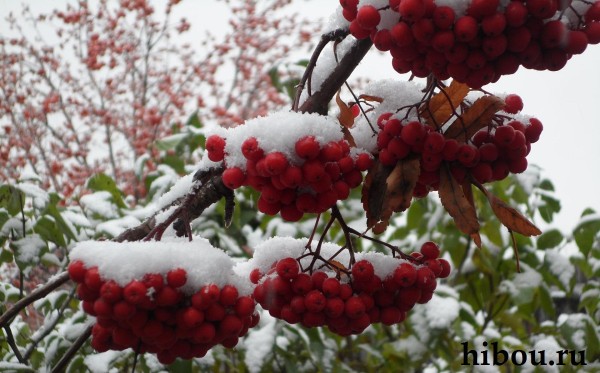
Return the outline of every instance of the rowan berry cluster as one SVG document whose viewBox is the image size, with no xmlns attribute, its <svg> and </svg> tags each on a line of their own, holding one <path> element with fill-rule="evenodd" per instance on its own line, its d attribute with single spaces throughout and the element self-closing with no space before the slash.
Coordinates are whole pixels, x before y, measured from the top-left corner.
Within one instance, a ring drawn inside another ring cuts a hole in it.
<svg viewBox="0 0 600 373">
<path fill-rule="evenodd" d="M 138 280 L 134 280 L 123 286 L 112 280 L 102 278 L 97 267 L 87 268 L 83 261 L 75 260 L 68 266 L 68 272 L 72 280 L 78 284 L 77 293 L 82 302 L 82 308 L 88 314 L 96 317 L 96 323 L 93 327 L 91 345 L 98 352 L 131 348 L 140 353 L 155 353 L 162 364 L 170 364 L 178 357 L 186 359 L 204 356 L 210 348 L 218 344 L 232 349 L 238 342 L 238 338 L 244 335 L 259 322 L 259 315 L 255 311 L 255 302 L 251 296 L 240 296 L 236 287 L 232 285 L 225 285 L 220 288 L 214 284 L 207 284 L 191 295 L 188 295 L 180 289 L 187 283 L 187 272 L 180 268 L 171 269 L 165 276 L 151 272 Z"/>
<path fill-rule="evenodd" d="M 528 163 L 526 158 L 530 151 L 532 143 L 537 142 L 544 127 L 537 118 L 530 118 L 527 125 L 519 120 L 511 120 L 496 126 L 482 129 L 466 142 L 461 142 L 453 138 L 446 138 L 443 133 L 436 131 L 430 126 L 417 121 L 402 121 L 389 112 L 381 115 L 378 119 L 379 130 L 377 144 L 379 151 L 379 160 L 383 165 L 392 166 L 401 160 L 416 157 L 420 159 L 420 175 L 414 191 L 414 197 L 424 197 L 431 190 L 437 190 L 440 178 L 440 167 L 447 163 L 455 179 L 461 183 L 468 175 L 481 184 L 505 179 L 511 173 L 522 173 L 527 169 Z M 517 99 L 509 95 L 507 100 L 518 107 Z M 510 106 L 505 110 L 518 111 L 514 106 Z"/>
<path fill-rule="evenodd" d="M 600 43 L 600 2 L 544 0 L 515 0 L 504 2 L 497 0 L 474 0 L 466 2 L 444 2 L 444 6 L 437 6 L 433 0 L 389 0 L 371 1 L 358 7 L 359 0 L 340 0 L 344 17 L 350 22 L 350 32 L 358 39 L 371 38 L 378 50 L 389 51 L 393 58 L 392 65 L 398 73 L 412 72 L 415 76 L 426 77 L 432 73 L 440 80 L 451 78 L 475 88 L 498 80 L 501 76 L 515 73 L 520 66 L 531 69 L 556 71 L 561 69 L 572 55 L 581 54 L 589 44 Z"/>
<path fill-rule="evenodd" d="M 262 149 L 258 140 L 254 136 L 244 140 L 239 150 L 245 158 L 245 169 L 238 167 L 227 167 L 222 176 L 223 183 L 232 190 L 244 186 L 249 186 L 261 193 L 257 206 L 260 212 L 270 215 L 280 213 L 282 218 L 288 221 L 299 221 L 305 213 L 321 213 L 332 207 L 337 201 L 347 199 L 351 190 L 362 183 L 362 172 L 371 166 L 372 156 L 365 152 L 352 151 L 346 140 L 332 141 L 320 143 L 315 136 L 306 136 L 297 140 L 289 158 L 284 151 L 274 151 L 267 153 Z M 226 157 L 225 148 L 227 140 L 217 135 L 212 135 L 207 139 L 206 146 L 209 159 L 216 162 L 223 161 Z"/>
<path fill-rule="evenodd" d="M 304 327 L 315 327 L 326 326 L 334 333 L 344 336 L 361 333 L 370 325 L 376 323 L 391 325 L 402 322 L 406 317 L 407 312 L 418 303 L 424 304 L 430 300 L 437 285 L 436 278 L 446 278 L 450 272 L 450 267 L 447 261 L 438 257 L 440 253 L 439 247 L 433 242 L 426 242 L 419 251 L 412 254 L 414 261 L 386 258 L 388 270 L 390 261 L 395 266 L 390 273 L 383 275 L 377 272 L 377 268 L 366 257 L 357 261 L 347 273 L 339 273 L 332 278 L 326 271 L 302 272 L 298 259 L 290 257 L 283 258 L 274 263 L 269 271 L 263 275 L 257 267 L 250 274 L 250 280 L 257 285 L 253 294 L 256 301 L 274 317 L 282 319 L 291 324 L 301 323 Z"/>
</svg>

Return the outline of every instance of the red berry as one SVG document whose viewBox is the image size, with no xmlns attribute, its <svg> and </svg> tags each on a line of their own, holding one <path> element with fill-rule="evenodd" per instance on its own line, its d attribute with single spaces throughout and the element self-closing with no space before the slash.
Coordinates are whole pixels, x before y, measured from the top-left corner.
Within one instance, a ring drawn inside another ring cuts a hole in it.
<svg viewBox="0 0 600 373">
<path fill-rule="evenodd" d="M 442 152 L 444 149 L 445 143 L 446 141 L 444 136 L 438 132 L 432 131 L 427 134 L 425 141 L 424 148 L 427 152 L 435 154 Z"/>
<path fill-rule="evenodd" d="M 504 30 L 506 26 L 506 19 L 504 13 L 495 13 L 486 17 L 481 21 L 481 26 L 483 31 L 485 35 L 490 36 L 496 36 L 501 35 Z"/>
<path fill-rule="evenodd" d="M 240 187 L 244 184 L 245 178 L 245 174 L 241 169 L 237 167 L 228 168 L 223 172 L 222 177 L 223 184 L 230 189 L 236 189 Z"/>
<path fill-rule="evenodd" d="M 177 288 L 182 286 L 186 284 L 187 278 L 187 273 L 184 269 L 180 268 L 176 268 L 176 269 L 171 270 L 168 272 L 166 277 L 168 285 L 174 288 Z"/>
<path fill-rule="evenodd" d="M 87 270 L 86 269 L 85 265 L 82 261 L 76 260 L 72 262 L 71 262 L 68 267 L 68 272 L 71 279 L 77 283 L 82 283 L 84 280 L 85 274 Z"/>
<path fill-rule="evenodd" d="M 525 132 L 526 140 L 530 143 L 534 143 L 538 141 L 542 131 L 543 131 L 543 127 L 542 122 L 535 118 L 530 118 L 529 121 L 529 126 L 526 127 Z"/>
<path fill-rule="evenodd" d="M 325 307 L 324 312 L 327 317 L 332 319 L 340 317 L 344 312 L 345 308 L 345 302 L 341 299 L 337 297 L 328 299 Z"/>
<path fill-rule="evenodd" d="M 182 295 L 174 288 L 170 286 L 165 286 L 159 291 L 155 294 L 155 300 L 157 305 L 165 307 L 174 306 L 181 299 Z"/>
<path fill-rule="evenodd" d="M 249 277 L 250 281 L 254 284 L 258 284 L 263 275 L 259 269 L 258 268 L 254 268 L 250 273 Z"/>
<path fill-rule="evenodd" d="M 300 295 L 304 295 L 313 289 L 313 283 L 310 275 L 304 273 L 300 273 L 292 282 L 292 289 L 294 293 Z"/>
<path fill-rule="evenodd" d="M 425 2 L 421 0 L 401 0 L 399 6 L 398 11 L 403 19 L 409 21 L 416 21 L 420 19 L 424 16 L 426 11 Z"/>
<path fill-rule="evenodd" d="M 122 298 L 122 288 L 114 281 L 110 280 L 102 285 L 100 289 L 100 294 L 103 299 L 109 303 L 114 303 L 118 301 Z"/>
<path fill-rule="evenodd" d="M 340 290 L 340 281 L 335 278 L 329 278 L 325 279 L 322 285 L 322 291 L 324 295 L 328 298 L 330 298 L 334 297 L 338 295 Z"/>
<path fill-rule="evenodd" d="M 455 12 L 451 7 L 447 6 L 436 6 L 432 15 L 434 24 L 438 29 L 445 30 L 450 29 L 454 23 L 455 17 Z"/>
<path fill-rule="evenodd" d="M 427 267 L 419 267 L 416 272 L 416 283 L 415 281 L 416 286 L 420 288 L 425 291 L 434 290 L 430 288 L 435 287 L 435 276 L 431 269 Z"/>
<path fill-rule="evenodd" d="M 344 310 L 346 315 L 351 319 L 356 319 L 364 315 L 366 311 L 365 306 L 363 302 L 359 296 L 353 296 L 345 301 L 345 305 Z"/>
<path fill-rule="evenodd" d="M 292 280 L 296 278 L 300 272 L 300 268 L 298 263 L 296 259 L 288 257 L 278 261 L 276 267 L 277 274 L 281 277 L 287 280 Z"/>
<path fill-rule="evenodd" d="M 114 318 L 118 321 L 125 321 L 133 317 L 136 312 L 136 307 L 126 301 L 122 300 L 117 302 L 113 305 L 112 312 Z"/>
<path fill-rule="evenodd" d="M 224 285 L 220 292 L 219 302 L 226 307 L 233 306 L 235 305 L 239 295 L 238 291 L 236 287 L 232 285 Z"/>
<path fill-rule="evenodd" d="M 458 161 L 462 164 L 466 166 L 471 166 L 477 160 L 478 156 L 478 149 L 474 146 L 470 144 L 462 144 L 459 148 L 457 156 Z"/>
<path fill-rule="evenodd" d="M 506 7 L 504 12 L 506 17 L 507 25 L 514 28 L 524 25 L 528 17 L 528 12 L 527 8 L 523 2 L 516 0 L 510 2 Z"/>
<path fill-rule="evenodd" d="M 280 210 L 281 217 L 285 220 L 289 222 L 295 222 L 300 220 L 303 216 L 304 212 L 300 211 L 295 205 L 291 204 L 289 205 L 285 205 L 281 207 L 281 212 Z"/>
<path fill-rule="evenodd" d="M 401 287 L 409 287 L 413 285 L 416 280 L 417 272 L 415 268 L 412 264 L 408 263 L 402 263 L 394 270 L 393 277 L 394 281 Z"/>
<path fill-rule="evenodd" d="M 497 145 L 501 147 L 503 146 L 507 146 L 514 140 L 515 136 L 515 131 L 513 127 L 509 125 L 504 125 L 496 128 L 494 136 L 494 141 Z"/>
<path fill-rule="evenodd" d="M 211 161 L 216 162 L 221 162 L 224 158 L 225 139 L 217 135 L 210 135 L 206 140 L 205 147 L 208 153 L 208 157 Z"/>
<path fill-rule="evenodd" d="M 426 259 L 435 259 L 439 257 L 440 251 L 439 246 L 435 243 L 431 241 L 429 241 L 424 243 L 421 247 L 420 251 Z"/>
<path fill-rule="evenodd" d="M 456 21 L 454 25 L 454 32 L 456 36 L 457 41 L 465 42 L 469 42 L 473 40 L 477 36 L 478 32 L 478 23 L 476 19 L 470 16 L 463 16 Z"/>
<path fill-rule="evenodd" d="M 424 126 L 420 122 L 412 121 L 407 124 L 403 129 L 401 135 L 402 140 L 409 145 L 414 145 L 423 142 L 427 133 Z"/>
<path fill-rule="evenodd" d="M 91 290 L 95 291 L 99 291 L 103 283 L 98 271 L 98 267 L 93 267 L 89 269 L 85 272 L 84 279 L 84 284 Z"/>
<path fill-rule="evenodd" d="M 254 137 L 250 137 L 243 142 L 241 148 L 242 153 L 247 160 L 257 161 L 264 157 L 264 152 L 259 146 L 257 139 Z"/>
<path fill-rule="evenodd" d="M 305 297 L 305 301 L 304 301 L 306 309 L 310 312 L 320 312 L 325 308 L 326 304 L 326 299 L 322 292 L 318 290 L 311 290 Z"/>
<path fill-rule="evenodd" d="M 283 173 L 288 166 L 288 161 L 286 157 L 283 153 L 279 152 L 273 152 L 265 156 L 265 166 L 270 176 L 279 175 Z"/>
<path fill-rule="evenodd" d="M 414 38 L 411 29 L 409 25 L 405 22 L 399 21 L 390 31 L 391 36 L 397 46 L 402 47 L 408 46 L 412 44 Z M 380 118 L 384 116 L 389 114 L 390 117 L 394 113 L 384 113 Z M 380 124 L 381 120 L 378 119 L 378 125 Z"/>
<path fill-rule="evenodd" d="M 133 280 L 123 289 L 123 298 L 131 304 L 135 305 L 139 304 L 147 298 L 146 294 L 148 289 L 146 287 L 143 283 L 139 281 Z"/>
<path fill-rule="evenodd" d="M 493 15 L 496 11 L 499 5 L 500 1 L 498 0 L 472 0 L 470 5 L 467 10 L 467 14 L 476 18 L 481 19 L 487 16 Z"/>
<path fill-rule="evenodd" d="M 504 111 L 511 114 L 515 114 L 519 112 L 523 109 L 523 102 L 520 96 L 519 96 L 515 94 L 510 94 L 505 97 L 505 104 Z"/>
<path fill-rule="evenodd" d="M 356 20 L 361 27 L 366 30 L 371 30 L 375 28 L 379 24 L 381 17 L 378 10 L 374 6 L 370 5 L 365 5 L 360 8 L 357 13 Z"/>
<path fill-rule="evenodd" d="M 360 153 L 356 159 L 355 164 L 357 170 L 360 171 L 365 171 L 369 169 L 372 165 L 373 163 L 373 159 L 371 155 L 367 153 Z"/>
<path fill-rule="evenodd" d="M 204 319 L 204 314 L 196 309 L 192 307 L 187 307 L 183 312 L 181 317 L 183 326 L 189 328 L 193 328 L 203 323 Z"/>
</svg>

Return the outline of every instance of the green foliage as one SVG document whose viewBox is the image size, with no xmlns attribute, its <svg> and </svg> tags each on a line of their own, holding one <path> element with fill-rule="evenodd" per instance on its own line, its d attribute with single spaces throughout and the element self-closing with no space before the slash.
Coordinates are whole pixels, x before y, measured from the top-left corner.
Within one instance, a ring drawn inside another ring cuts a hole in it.
<svg viewBox="0 0 600 373">
<path fill-rule="evenodd" d="M 273 319 L 264 311 L 260 323 L 232 350 L 216 346 L 205 358 L 181 361 L 164 368 L 152 354 L 138 357 L 137 372 L 220 372 L 225 371 L 277 372 L 423 371 L 478 371 L 463 365 L 463 342 L 481 351 L 483 341 L 498 342 L 499 348 L 528 350 L 547 348 L 547 355 L 556 349 L 585 350 L 588 367 L 562 365 L 561 372 L 595 371 L 600 354 L 600 218 L 594 210 L 586 210 L 572 232 L 549 227 L 536 239 L 516 235 L 521 271 L 517 273 L 517 265 L 508 232 L 496 219 L 485 197 L 480 193 L 474 193 L 481 224 L 483 247 L 478 250 L 469 238 L 460 233 L 435 196 L 414 201 L 406 213 L 397 216 L 380 239 L 396 245 L 404 252 L 410 252 L 427 239 L 438 242 L 453 268 L 452 276 L 440 283 L 432 300 L 428 304 L 416 306 L 403 323 L 392 327 L 376 325 L 367 329 L 362 335 L 342 338 L 324 329 L 308 329 Z M 28 279 L 34 269 L 50 274 L 67 268 L 66 249 L 77 241 L 116 234 L 115 227 L 121 230 L 139 223 L 139 216 L 146 215 L 149 207 L 175 183 L 183 171 L 194 171 L 169 159 L 191 159 L 204 146 L 203 126 L 194 114 L 180 132 L 160 142 L 156 146 L 164 152 L 163 162 L 148 179 L 149 195 L 137 207 L 129 207 L 123 195 L 107 175 L 96 175 L 87 185 L 94 192 L 81 199 L 81 207 L 65 207 L 59 196 L 29 185 L 0 185 L 0 262 L 4 269 L 13 269 Z M 67 287 L 54 292 L 35 303 L 35 310 L 50 332 L 37 341 L 30 327 L 20 315 L 9 325 L 22 352 L 31 349 L 27 365 L 18 365 L 14 353 L 7 347 L 5 331 L 0 337 L 0 361 L 14 363 L 14 371 L 43 371 L 53 366 L 82 331 L 89 318 L 81 310 L 72 288 Z M 224 229 L 224 201 L 206 210 L 193 224 L 194 233 L 203 236 L 235 257 L 247 258 L 253 245 L 273 235 L 308 237 L 317 221 L 313 215 L 293 224 L 256 212 L 257 193 L 249 189 L 236 190 L 236 207 L 231 227 Z M 540 218 L 550 224 L 561 203 L 552 193 L 552 183 L 533 172 L 525 178 L 510 178 L 489 187 L 490 191 L 531 218 Z M 358 191 L 353 191 L 352 197 L 338 205 L 346 223 L 358 230 L 364 229 L 364 213 Z M 0 285 L 0 313 L 23 295 L 16 276 L 2 275 Z M 95 362 L 106 363 L 105 371 L 131 371 L 134 358 L 133 351 L 107 353 Z M 89 356 L 96 354 L 87 342 L 71 362 L 67 372 L 91 371 Z M 363 239 L 354 241 L 356 249 L 388 252 L 386 248 Z M 327 234 L 326 241 L 343 242 L 343 233 L 335 225 Z M 505 364 L 498 371 L 526 371 Z M 324 215 L 318 224 L 321 231 L 328 217 Z M 23 247 L 33 254 L 24 260 Z"/>
</svg>

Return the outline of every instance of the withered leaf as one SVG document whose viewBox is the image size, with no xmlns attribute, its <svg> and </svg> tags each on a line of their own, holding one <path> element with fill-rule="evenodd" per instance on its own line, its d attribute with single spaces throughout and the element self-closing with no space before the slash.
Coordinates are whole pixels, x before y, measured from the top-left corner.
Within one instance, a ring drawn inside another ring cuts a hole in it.
<svg viewBox="0 0 600 373">
<path fill-rule="evenodd" d="M 340 111 L 339 116 L 338 114 L 338 119 L 341 125 L 345 128 L 352 128 L 354 124 L 354 116 L 351 109 L 340 97 L 340 90 L 336 95 L 336 102 Z"/>
<path fill-rule="evenodd" d="M 379 103 L 383 102 L 383 98 L 376 96 L 362 94 L 357 98 L 360 100 L 377 102 Z"/>
<path fill-rule="evenodd" d="M 482 242 L 480 234 L 477 232 L 478 233 L 473 233 L 470 235 L 472 239 L 476 246 L 480 249 L 482 248 Z"/>
<path fill-rule="evenodd" d="M 405 159 L 398 162 L 386 180 L 387 188 L 384 203 L 384 211 L 382 216 L 389 218 L 393 212 L 400 212 L 404 211 L 410 206 L 413 196 L 413 191 L 420 175 L 420 160 L 416 158 L 414 159 Z"/>
<path fill-rule="evenodd" d="M 465 196 L 463 190 L 458 182 L 453 177 L 448 167 L 440 167 L 440 180 L 438 192 L 442 204 L 454 220 L 456 225 L 461 232 L 470 235 L 478 233 L 480 227 L 475 208 L 470 203 Z"/>
<path fill-rule="evenodd" d="M 443 90 L 435 95 L 426 103 L 422 106 L 420 114 L 427 124 L 434 128 L 440 127 L 452 117 L 454 111 L 464 99 L 470 90 L 467 85 L 453 80 L 449 87 L 444 88 Z"/>
<path fill-rule="evenodd" d="M 485 95 L 476 100 L 471 107 L 464 112 L 461 117 L 458 117 L 452 124 L 444 134 L 446 138 L 453 138 L 459 141 L 466 141 L 472 137 L 476 132 L 485 127 L 489 126 L 494 115 L 504 107 L 504 101 L 496 96 L 490 95 Z"/>
<path fill-rule="evenodd" d="M 525 236 L 538 236 L 543 232 L 538 228 L 517 210 L 510 206 L 500 199 L 486 191 L 486 195 L 494 213 L 498 218 L 502 224 L 510 230 L 521 234 Z"/>
<path fill-rule="evenodd" d="M 386 181 L 392 169 L 384 166 L 377 160 L 376 160 L 368 172 L 363 185 L 362 192 L 362 196 L 361 200 L 367 216 L 367 224 L 368 228 L 372 228 L 377 222 L 381 220 L 381 216 L 383 211 L 383 205 L 387 187 Z"/>
<path fill-rule="evenodd" d="M 374 233 L 379 234 L 383 232 L 389 224 L 389 220 L 394 212 L 400 212 L 406 210 L 410 205 L 413 195 L 413 191 L 420 174 L 420 164 L 419 159 L 407 159 L 399 161 L 393 169 L 382 166 L 377 162 L 378 166 L 369 170 L 363 191 L 363 205 L 367 213 L 367 226 L 372 229 Z"/>
</svg>

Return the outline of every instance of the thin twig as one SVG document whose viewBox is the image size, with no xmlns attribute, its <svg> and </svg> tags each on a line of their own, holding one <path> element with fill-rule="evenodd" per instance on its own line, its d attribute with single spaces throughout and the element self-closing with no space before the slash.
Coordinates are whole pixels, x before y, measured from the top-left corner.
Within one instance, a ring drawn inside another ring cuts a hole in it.
<svg viewBox="0 0 600 373">
<path fill-rule="evenodd" d="M 74 342 L 61 358 L 55 367 L 52 369 L 51 373 L 61 373 L 65 371 L 68 364 L 74 356 L 79 350 L 91 335 L 93 326 L 91 323 L 78 338 Z"/>
</svg>

